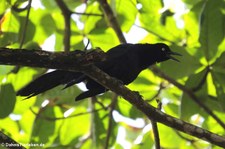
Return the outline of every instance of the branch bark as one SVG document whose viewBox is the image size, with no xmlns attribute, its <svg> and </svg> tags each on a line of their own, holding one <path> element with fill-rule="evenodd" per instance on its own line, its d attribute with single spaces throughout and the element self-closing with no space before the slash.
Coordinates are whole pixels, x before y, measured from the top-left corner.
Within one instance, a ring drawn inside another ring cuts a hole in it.
<svg viewBox="0 0 225 149">
<path fill-rule="evenodd" d="M 8 149 L 14 148 L 21 149 L 25 149 L 25 147 L 24 147 L 20 144 L 8 136 L 2 132 L 0 130 L 0 149 L 1 147 L 4 148 L 10 148 Z"/>
<path fill-rule="evenodd" d="M 64 69 L 74 71 L 80 71 L 81 64 L 83 66 L 84 66 L 94 62 L 101 61 L 105 59 L 106 57 L 105 53 L 99 48 L 94 49 L 96 50 L 86 52 L 77 50 L 72 52 L 60 52 L 54 53 L 46 51 L 38 50 L 15 49 L 5 48 L 0 48 L 0 64 L 7 65 L 17 65 L 35 67 L 42 67 L 56 69 Z"/>
<path fill-rule="evenodd" d="M 90 63 L 87 58 L 82 58 L 81 54 L 82 55 L 89 58 L 89 56 L 93 54 L 87 53 L 87 55 L 82 52 L 71 52 L 67 54 L 63 53 L 53 53 L 41 51 L 30 51 L 19 49 L 15 50 L 11 50 L 3 47 L 0 51 L 0 64 L 15 65 L 32 66 L 48 68 L 67 70 L 74 71 L 79 71 L 85 74 L 97 82 L 121 96 L 141 111 L 151 120 L 158 122 L 185 133 L 207 141 L 221 147 L 225 147 L 225 138 L 209 131 L 196 126 L 171 116 L 164 113 L 150 105 L 145 101 L 142 98 L 138 93 L 130 90 L 126 87 L 119 81 L 110 77 L 110 76 L 103 72 L 95 66 Z M 37 58 L 34 60 L 35 56 Z"/>
</svg>

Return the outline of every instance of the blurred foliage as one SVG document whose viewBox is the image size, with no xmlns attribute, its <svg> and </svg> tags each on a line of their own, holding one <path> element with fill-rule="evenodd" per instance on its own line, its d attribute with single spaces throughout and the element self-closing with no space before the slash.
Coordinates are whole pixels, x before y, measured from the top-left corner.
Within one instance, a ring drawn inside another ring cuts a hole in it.
<svg viewBox="0 0 225 149">
<path fill-rule="evenodd" d="M 197 97 L 223 120 L 225 116 L 225 37 L 225 0 L 170 0 L 166 1 L 156 0 L 110 0 L 109 3 L 124 33 L 128 33 L 127 40 L 132 39 L 132 41 L 153 43 L 162 42 L 169 44 L 172 50 L 182 54 L 181 62 L 168 61 L 158 65 L 163 72 L 190 89 L 200 86 L 195 92 Z M 28 100 L 15 96 L 17 90 L 38 76 L 46 72 L 46 69 L 0 65 L 0 130 L 22 144 L 33 143 L 39 144 L 39 149 L 44 143 L 44 148 L 79 148 L 83 149 L 90 148 L 103 148 L 107 139 L 107 133 L 109 129 L 109 107 L 114 94 L 109 92 L 97 97 L 97 101 L 84 100 L 74 103 L 74 97 L 81 91 L 80 87 L 74 86 L 62 91 L 63 85 Z M 28 24 L 25 28 L 28 0 L 0 0 L 0 47 L 18 48 L 21 43 L 21 37 L 25 37 L 23 48 L 30 49 L 38 49 L 58 51 L 63 51 L 64 19 L 61 11 L 54 0 L 38 0 L 32 1 Z M 155 98 L 161 99 L 163 105 L 163 109 L 166 113 L 200 126 L 221 135 L 225 135 L 225 131 L 217 123 L 214 119 L 203 110 L 181 90 L 175 87 L 168 82 L 156 76 L 149 70 L 145 70 L 139 76 L 128 88 L 139 92 L 151 105 L 157 106 Z M 106 51 L 119 43 L 117 36 L 104 17 L 103 12 L 98 1 L 92 0 L 84 1 L 63 0 L 72 12 L 88 13 L 89 15 L 73 13 L 71 20 L 71 50 L 82 49 L 86 46 L 84 40 L 89 39 L 92 47 L 100 47 Z M 137 149 L 152 148 L 154 144 L 152 130 L 146 117 L 126 101 L 119 97 L 115 109 L 117 116 L 114 111 L 109 146 L 117 149 L 128 148 Z M 178 132 L 160 124 L 159 131 L 163 148 L 177 148 L 187 149 L 218 148 L 206 142 Z M 139 34 L 139 29 L 145 30 L 145 34 Z M 49 37 L 55 37 L 45 46 Z M 140 41 L 136 40 L 137 36 L 142 38 Z M 37 148 L 30 146 L 25 146 L 29 148 Z M 48 49 L 49 45 L 54 49 Z M 134 26 L 137 30 L 133 31 Z"/>
</svg>

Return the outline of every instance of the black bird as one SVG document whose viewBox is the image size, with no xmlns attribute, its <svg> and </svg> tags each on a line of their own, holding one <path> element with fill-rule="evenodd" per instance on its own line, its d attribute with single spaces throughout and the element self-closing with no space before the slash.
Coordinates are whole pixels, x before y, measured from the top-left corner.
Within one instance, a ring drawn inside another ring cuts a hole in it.
<svg viewBox="0 0 225 149">
<path fill-rule="evenodd" d="M 95 65 L 109 75 L 116 78 L 121 81 L 126 85 L 127 85 L 136 79 L 140 72 L 148 67 L 153 64 L 171 59 L 177 61 L 179 61 L 171 55 L 180 55 L 179 53 L 173 52 L 170 49 L 166 44 L 160 43 L 156 44 L 122 44 L 112 48 L 106 52 L 106 60 L 101 62 L 95 63 Z M 73 72 L 60 70 L 56 70 L 49 73 L 45 74 L 41 76 L 24 87 L 17 92 L 17 95 L 22 96 L 27 96 L 26 99 L 39 94 L 55 87 L 59 85 L 65 85 L 64 89 L 65 88 L 78 83 L 85 81 L 88 91 L 84 92 L 77 96 L 75 100 L 80 100 L 85 98 L 94 96 L 107 91 L 107 89 L 91 79 L 80 72 Z"/>
</svg>

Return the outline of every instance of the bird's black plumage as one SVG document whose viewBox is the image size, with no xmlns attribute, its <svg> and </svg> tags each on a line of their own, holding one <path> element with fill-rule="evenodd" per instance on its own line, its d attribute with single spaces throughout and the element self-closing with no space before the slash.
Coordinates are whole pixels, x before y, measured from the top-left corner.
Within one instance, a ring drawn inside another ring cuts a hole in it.
<svg viewBox="0 0 225 149">
<path fill-rule="evenodd" d="M 181 55 L 171 51 L 168 46 L 162 43 L 155 44 L 122 44 L 112 48 L 106 53 L 106 60 L 101 62 L 95 63 L 96 66 L 105 72 L 109 75 L 116 78 L 121 81 L 126 85 L 130 83 L 135 80 L 140 72 L 145 69 L 149 67 L 149 66 L 158 62 L 162 62 L 171 59 L 178 61 L 178 60 L 171 56 L 174 55 Z M 94 96 L 107 91 L 104 87 L 99 84 L 83 74 L 79 72 L 74 72 L 59 70 L 55 70 L 55 71 L 45 74 L 30 83 L 26 86 L 21 89 L 16 94 L 22 96 L 26 96 L 29 98 L 53 88 L 59 85 L 65 85 L 65 89 L 66 88 L 77 83 L 85 81 L 88 91 L 82 93 L 76 97 L 76 100 L 80 100 L 85 98 Z"/>
</svg>

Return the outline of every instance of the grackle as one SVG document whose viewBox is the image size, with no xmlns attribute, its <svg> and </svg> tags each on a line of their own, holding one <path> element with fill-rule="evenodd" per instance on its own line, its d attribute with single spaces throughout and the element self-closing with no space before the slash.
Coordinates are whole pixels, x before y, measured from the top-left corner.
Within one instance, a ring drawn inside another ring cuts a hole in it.
<svg viewBox="0 0 225 149">
<path fill-rule="evenodd" d="M 148 67 L 153 64 L 171 59 L 177 61 L 179 61 L 171 55 L 180 55 L 179 53 L 173 52 L 170 49 L 166 44 L 160 43 L 155 44 L 122 44 L 112 48 L 106 52 L 106 60 L 99 62 L 95 63 L 96 66 L 109 75 L 116 78 L 121 81 L 126 85 L 134 81 L 140 72 Z M 84 92 L 77 96 L 75 100 L 80 100 L 85 98 L 94 96 L 107 91 L 107 89 L 91 79 L 80 72 L 73 72 L 61 70 L 56 70 L 49 73 L 44 74 L 21 89 L 17 93 L 17 95 L 22 96 L 27 96 L 26 99 L 39 94 L 55 87 L 59 85 L 65 85 L 64 89 L 65 88 L 81 82 L 86 82 L 86 86 L 88 91 Z"/>
</svg>

